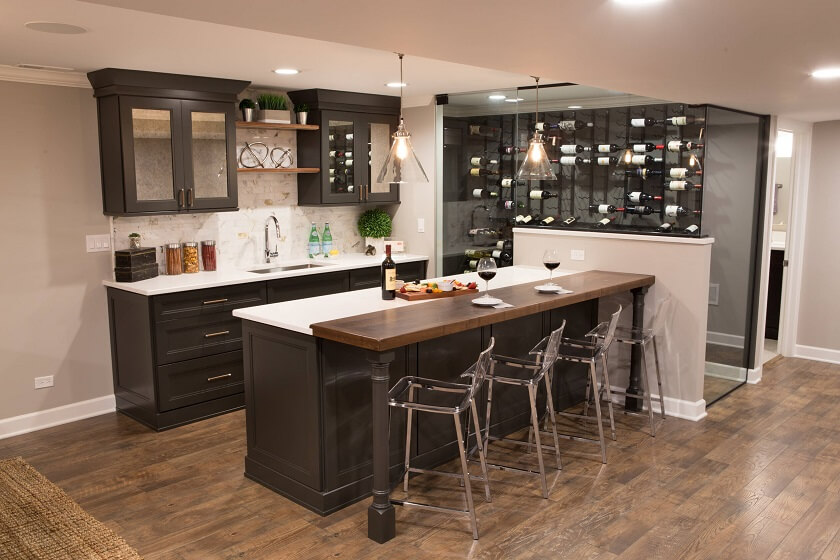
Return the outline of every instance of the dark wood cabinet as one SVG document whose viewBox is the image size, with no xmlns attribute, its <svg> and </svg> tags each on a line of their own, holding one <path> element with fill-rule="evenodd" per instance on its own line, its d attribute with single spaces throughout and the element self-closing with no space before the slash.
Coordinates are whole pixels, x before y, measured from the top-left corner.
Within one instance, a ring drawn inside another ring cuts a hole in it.
<svg viewBox="0 0 840 560">
<path fill-rule="evenodd" d="M 320 174 L 298 176 L 298 201 L 300 205 L 344 205 L 366 203 L 399 203 L 399 184 L 377 182 L 377 176 L 390 150 L 391 136 L 397 128 L 399 117 L 399 101 L 397 97 L 317 89 L 290 92 L 289 96 L 295 104 L 309 104 L 311 123 L 320 126 L 319 134 L 301 136 L 298 140 L 298 158 L 300 167 L 316 167 L 322 169 Z"/>
<path fill-rule="evenodd" d="M 380 286 L 381 276 L 381 268 L 377 266 L 350 270 L 349 286 L 350 291 L 371 288 Z M 427 261 L 415 261 L 417 262 L 398 263 L 396 268 L 397 272 L 397 279 L 407 282 L 412 282 L 416 280 L 421 280 L 426 278 Z"/>
<path fill-rule="evenodd" d="M 237 206 L 237 195 L 235 141 L 235 97 L 250 82 L 107 68 L 87 74 L 97 97 L 104 214 L 115 215 L 235 210 Z"/>
<path fill-rule="evenodd" d="M 772 250 L 770 260 L 768 290 L 766 314 L 765 338 L 777 340 L 779 331 L 784 265 L 784 250 Z"/>
<path fill-rule="evenodd" d="M 346 271 L 324 273 L 272 280 L 267 282 L 268 296 L 268 302 L 273 303 L 343 292 L 348 291 L 350 274 Z"/>
</svg>

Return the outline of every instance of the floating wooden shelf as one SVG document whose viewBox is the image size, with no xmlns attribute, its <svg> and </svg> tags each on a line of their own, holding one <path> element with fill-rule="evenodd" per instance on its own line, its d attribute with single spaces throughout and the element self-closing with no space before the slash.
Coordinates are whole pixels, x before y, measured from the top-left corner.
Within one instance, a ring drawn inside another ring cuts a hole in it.
<svg viewBox="0 0 840 560">
<path fill-rule="evenodd" d="M 249 129 L 270 129 L 293 130 L 319 130 L 319 125 L 288 124 L 280 123 L 270 123 L 256 122 L 236 121 L 236 128 Z"/>
<path fill-rule="evenodd" d="M 236 170 L 240 173 L 316 173 L 320 172 L 320 168 L 261 168 L 239 168 Z"/>
</svg>

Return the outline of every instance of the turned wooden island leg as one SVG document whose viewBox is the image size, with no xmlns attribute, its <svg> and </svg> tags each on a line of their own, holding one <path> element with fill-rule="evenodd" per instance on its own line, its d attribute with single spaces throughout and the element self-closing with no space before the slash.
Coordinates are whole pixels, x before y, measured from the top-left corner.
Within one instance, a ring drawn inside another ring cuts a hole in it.
<svg viewBox="0 0 840 560">
<path fill-rule="evenodd" d="M 372 388 L 373 474 L 373 499 L 368 511 L 368 537 L 378 543 L 383 543 L 395 537 L 395 507 L 390 503 L 389 458 L 389 412 L 388 408 L 389 368 L 395 357 L 394 352 L 368 352 L 368 359 L 371 369 Z"/>
</svg>

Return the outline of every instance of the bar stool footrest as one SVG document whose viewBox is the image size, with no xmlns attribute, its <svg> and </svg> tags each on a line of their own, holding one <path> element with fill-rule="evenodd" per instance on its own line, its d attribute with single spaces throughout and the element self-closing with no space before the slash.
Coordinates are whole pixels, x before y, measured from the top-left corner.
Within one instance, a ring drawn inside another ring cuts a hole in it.
<svg viewBox="0 0 840 560">
<path fill-rule="evenodd" d="M 428 504 L 406 500 L 394 499 L 390 499 L 390 503 L 393 505 L 397 505 L 405 507 L 415 507 L 439 512 L 460 513 L 469 516 L 471 512 L 468 510 L 451 507 Z"/>
</svg>

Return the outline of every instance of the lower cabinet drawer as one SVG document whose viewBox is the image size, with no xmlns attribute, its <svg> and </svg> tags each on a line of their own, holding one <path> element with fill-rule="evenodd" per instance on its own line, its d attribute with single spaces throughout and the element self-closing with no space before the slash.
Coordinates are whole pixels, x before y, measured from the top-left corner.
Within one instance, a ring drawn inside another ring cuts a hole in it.
<svg viewBox="0 0 840 560">
<path fill-rule="evenodd" d="M 376 287 L 380 287 L 381 277 L 381 270 L 379 266 L 359 269 L 354 269 L 350 271 L 350 290 L 358 290 Z"/>
<path fill-rule="evenodd" d="M 162 412 L 243 392 L 243 362 L 242 351 L 235 351 L 208 357 L 195 359 L 157 367 L 159 396 L 158 409 Z"/>
<path fill-rule="evenodd" d="M 228 311 L 210 316 L 182 319 L 157 323 L 155 328 L 157 364 L 164 364 L 236 350 L 241 350 L 241 319 L 232 316 Z"/>
</svg>

